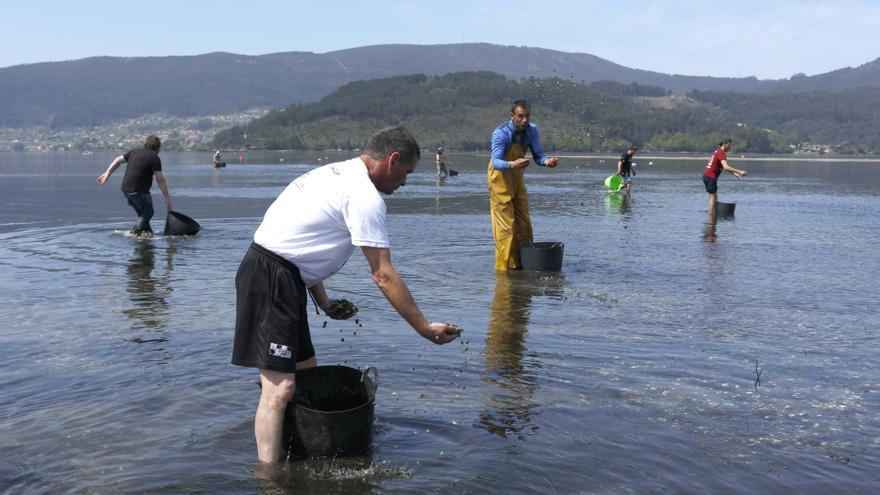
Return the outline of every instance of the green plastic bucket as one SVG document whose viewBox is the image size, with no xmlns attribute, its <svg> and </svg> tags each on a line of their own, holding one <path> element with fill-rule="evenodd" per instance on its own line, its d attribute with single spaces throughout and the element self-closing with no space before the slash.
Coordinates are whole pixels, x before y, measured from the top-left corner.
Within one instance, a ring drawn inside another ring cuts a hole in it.
<svg viewBox="0 0 880 495">
<path fill-rule="evenodd" d="M 624 181 L 622 177 L 616 174 L 610 176 L 606 179 L 604 183 L 606 188 L 612 191 L 619 191 L 623 186 Z"/>
</svg>

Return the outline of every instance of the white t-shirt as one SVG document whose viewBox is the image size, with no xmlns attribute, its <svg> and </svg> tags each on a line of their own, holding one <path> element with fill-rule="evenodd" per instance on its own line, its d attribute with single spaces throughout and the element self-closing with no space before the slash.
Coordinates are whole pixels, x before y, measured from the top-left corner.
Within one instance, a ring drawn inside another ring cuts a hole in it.
<svg viewBox="0 0 880 495">
<path fill-rule="evenodd" d="M 310 286 L 322 281 L 338 271 L 347 262 L 356 246 L 390 248 L 385 222 L 386 204 L 369 177 L 366 165 L 359 157 L 345 161 L 329 164 L 310 171 L 291 182 L 268 209 L 253 238 L 256 243 L 292 262 L 299 268 L 303 281 Z"/>
</svg>

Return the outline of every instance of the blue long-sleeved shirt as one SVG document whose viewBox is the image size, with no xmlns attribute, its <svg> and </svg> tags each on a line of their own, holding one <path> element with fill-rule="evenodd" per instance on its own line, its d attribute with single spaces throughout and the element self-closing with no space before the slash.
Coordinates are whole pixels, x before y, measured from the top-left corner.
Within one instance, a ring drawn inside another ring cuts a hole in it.
<svg viewBox="0 0 880 495">
<path fill-rule="evenodd" d="M 523 144 L 529 148 L 533 158 L 536 163 L 542 166 L 547 158 L 540 142 L 540 135 L 538 127 L 534 124 L 530 123 L 525 132 L 518 132 L 511 119 L 507 122 L 501 124 L 493 131 L 491 141 L 491 159 L 492 165 L 495 170 L 510 170 L 510 163 L 502 158 L 513 143 Z"/>
</svg>

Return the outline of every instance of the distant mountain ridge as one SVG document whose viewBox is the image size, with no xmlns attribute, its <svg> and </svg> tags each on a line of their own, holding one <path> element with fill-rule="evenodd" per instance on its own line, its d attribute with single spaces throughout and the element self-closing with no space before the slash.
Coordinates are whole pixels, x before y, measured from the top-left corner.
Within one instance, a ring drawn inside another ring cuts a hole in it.
<svg viewBox="0 0 880 495">
<path fill-rule="evenodd" d="M 557 77 L 575 82 L 612 81 L 661 87 L 674 92 L 692 91 L 780 92 L 836 90 L 858 87 L 880 87 L 880 58 L 856 68 L 846 68 L 819 75 L 777 80 L 674 75 L 629 68 L 586 53 L 570 53 L 531 47 L 469 43 L 434 45 L 374 45 L 319 54 L 308 52 L 287 52 L 253 56 L 218 52 L 194 56 L 146 57 L 95 57 L 72 61 L 20 65 L 0 69 L 0 126 L 13 127 L 42 126 L 55 127 L 85 126 L 155 113 L 184 116 L 209 115 L 258 107 L 282 107 L 295 103 L 315 102 L 349 82 L 409 74 L 441 75 L 454 72 L 479 70 L 495 72 L 512 79 Z"/>
</svg>

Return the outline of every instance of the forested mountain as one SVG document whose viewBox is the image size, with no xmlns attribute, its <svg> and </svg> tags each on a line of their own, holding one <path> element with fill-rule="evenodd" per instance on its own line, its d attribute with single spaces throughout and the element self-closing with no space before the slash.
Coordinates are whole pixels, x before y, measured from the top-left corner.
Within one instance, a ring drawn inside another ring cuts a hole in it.
<svg viewBox="0 0 880 495">
<path fill-rule="evenodd" d="M 488 150 L 491 131 L 507 118 L 510 102 L 523 97 L 533 103 L 533 115 L 542 132 L 542 140 L 547 148 L 559 151 L 616 151 L 632 143 L 658 150 L 683 151 L 712 149 L 725 135 L 737 139 L 737 150 L 757 152 L 789 151 L 787 137 L 726 119 L 723 110 L 689 99 L 678 103 L 664 88 L 606 82 L 582 84 L 559 78 L 514 80 L 489 72 L 468 72 L 436 76 L 414 75 L 349 83 L 317 103 L 292 105 L 249 123 L 220 133 L 215 140 L 215 146 L 278 149 L 324 149 L 361 147 L 371 131 L 388 125 L 403 124 L 417 137 L 423 147 L 445 146 L 461 150 Z"/>
<path fill-rule="evenodd" d="M 767 90 L 781 92 L 818 91 L 841 90 L 865 87 L 880 87 L 880 58 L 855 68 L 848 67 L 825 73 L 812 76 L 807 76 L 801 73 L 794 75 L 787 79 L 778 81 L 768 86 Z"/>
<path fill-rule="evenodd" d="M 694 91 L 688 95 L 696 100 L 712 106 L 719 110 L 721 118 L 728 121 L 743 122 L 753 126 L 771 129 L 778 133 L 787 134 L 795 144 L 806 141 L 836 144 L 840 151 L 880 152 L 880 88 L 858 88 L 839 91 L 815 91 L 796 93 L 750 94 Z"/>
<path fill-rule="evenodd" d="M 315 102 L 348 82 L 416 73 L 438 75 L 461 71 L 492 71 L 512 79 L 556 77 L 563 81 L 583 83 L 604 80 L 660 87 L 678 92 L 695 91 L 779 92 L 852 88 L 861 86 L 880 87 L 880 59 L 855 69 L 848 68 L 815 76 L 798 76 L 789 80 L 769 81 L 753 78 L 726 78 L 673 75 L 633 69 L 584 53 L 568 53 L 538 48 L 470 43 L 437 45 L 377 45 L 318 54 L 307 52 L 289 52 L 256 56 L 216 53 L 194 56 L 121 58 L 117 57 L 97 57 L 71 61 L 21 65 L 0 69 L 0 126 L 15 127 L 39 126 L 58 127 L 85 126 L 157 113 L 179 116 L 215 115 L 257 107 L 281 107 L 294 103 Z"/>
</svg>

